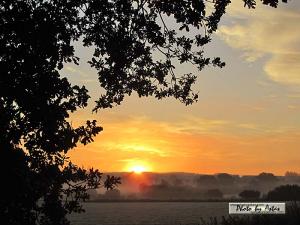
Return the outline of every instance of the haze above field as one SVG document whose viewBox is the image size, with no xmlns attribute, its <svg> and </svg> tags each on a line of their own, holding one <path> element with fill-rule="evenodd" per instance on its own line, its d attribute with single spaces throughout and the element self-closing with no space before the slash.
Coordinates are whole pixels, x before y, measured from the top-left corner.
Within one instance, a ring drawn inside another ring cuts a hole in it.
<svg viewBox="0 0 300 225">
<path fill-rule="evenodd" d="M 121 177 L 122 184 L 113 190 L 98 189 L 97 193 L 95 190 L 90 192 L 91 196 L 91 200 L 97 200 L 101 201 L 108 200 L 178 200 L 187 200 L 192 201 L 209 199 L 214 200 L 240 198 L 239 194 L 246 190 L 257 191 L 258 195 L 254 199 L 262 198 L 270 191 L 277 187 L 288 184 L 295 185 L 300 185 L 300 175 L 293 172 L 287 172 L 285 176 L 274 176 L 273 174 L 264 172 L 256 175 L 248 176 L 244 176 L 221 173 L 210 175 L 206 174 L 184 173 L 159 173 L 147 172 L 143 173 L 127 172 L 116 172 L 108 174 L 111 175 Z"/>
</svg>

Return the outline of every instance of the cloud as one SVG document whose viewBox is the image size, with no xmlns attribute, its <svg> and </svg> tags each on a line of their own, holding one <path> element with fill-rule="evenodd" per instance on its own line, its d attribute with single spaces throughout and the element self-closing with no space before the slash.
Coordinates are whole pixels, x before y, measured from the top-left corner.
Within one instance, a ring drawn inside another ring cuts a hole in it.
<svg viewBox="0 0 300 225">
<path fill-rule="evenodd" d="M 285 83 L 290 84 L 300 84 L 300 53 L 296 54 L 279 54 L 272 57 L 266 64 L 264 68 L 265 72 L 270 75 L 273 80 L 277 82 Z M 300 39 L 300 34 L 299 36 L 299 41 Z"/>
<path fill-rule="evenodd" d="M 183 121 L 173 124 L 175 125 L 172 129 L 178 131 L 176 132 L 193 133 L 216 133 L 223 132 L 226 128 L 231 123 L 230 121 L 204 118 L 192 116 L 185 116 L 179 121 Z"/>
<path fill-rule="evenodd" d="M 89 76 L 87 72 L 85 72 L 78 68 L 77 67 L 75 68 L 72 66 L 66 66 L 65 65 L 64 70 L 73 74 L 77 74 L 80 75 L 80 76 L 85 78 Z M 88 80 L 87 78 L 86 80 Z"/>
<path fill-rule="evenodd" d="M 244 59 L 249 62 L 253 62 L 264 57 L 268 58 L 264 66 L 264 70 L 271 80 L 283 84 L 293 84 L 300 85 L 300 31 L 299 27 L 300 15 L 300 4 L 291 2 L 286 6 L 282 6 L 276 9 L 261 6 L 254 10 L 247 10 L 234 3 L 229 10 L 228 14 L 230 17 L 231 24 L 221 26 L 218 32 L 218 36 L 230 46 L 234 48 L 242 50 Z"/>
<path fill-rule="evenodd" d="M 242 124 L 238 124 L 238 128 L 239 127 L 247 129 L 256 130 L 258 129 L 258 125 L 257 124 L 243 123 Z"/>
<path fill-rule="evenodd" d="M 299 99 L 300 98 L 300 94 L 288 94 L 287 97 L 293 99 Z"/>
<path fill-rule="evenodd" d="M 117 144 L 113 142 L 111 143 L 107 143 L 106 148 L 110 148 L 119 150 L 127 152 L 140 152 L 157 155 L 161 157 L 165 157 L 169 156 L 169 153 L 164 150 L 160 150 L 159 148 L 150 146 L 146 144 L 140 143 L 132 143 L 126 144 L 128 143 L 123 144 L 117 143 Z"/>
</svg>

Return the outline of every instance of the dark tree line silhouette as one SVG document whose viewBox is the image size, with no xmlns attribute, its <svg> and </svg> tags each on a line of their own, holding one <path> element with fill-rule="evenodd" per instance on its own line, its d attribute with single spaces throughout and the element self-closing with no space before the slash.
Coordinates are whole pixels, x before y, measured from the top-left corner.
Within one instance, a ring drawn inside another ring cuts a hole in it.
<svg viewBox="0 0 300 225">
<path fill-rule="evenodd" d="M 259 198 L 261 194 L 259 191 L 253 190 L 245 190 L 241 192 L 240 191 L 239 195 L 241 198 L 246 199 L 259 199 Z"/>
<path fill-rule="evenodd" d="M 299 175 L 293 172 L 293 178 L 291 181 L 289 173 L 284 176 L 274 176 L 274 174 L 262 172 L 257 175 L 248 175 L 242 176 L 225 173 L 219 173 L 212 175 L 208 175 L 189 173 L 158 173 L 148 172 L 138 175 L 131 172 L 120 172 L 112 174 L 122 178 L 122 185 L 117 189 L 110 190 L 99 193 L 95 190 L 89 190 L 90 198 L 91 201 L 192 201 L 231 200 L 235 199 L 246 200 L 272 200 L 267 198 L 268 194 L 276 188 L 288 185 L 292 186 L 290 193 L 300 184 Z M 282 201 L 286 201 L 298 197 L 286 195 L 286 197 L 281 197 Z M 253 183 L 258 183 L 258 185 L 253 185 Z"/>
<path fill-rule="evenodd" d="M 268 200 L 279 201 L 300 201 L 300 186 L 293 184 L 295 185 L 282 185 L 278 187 L 277 187 L 269 192 L 268 193 L 266 197 Z"/>
<path fill-rule="evenodd" d="M 66 62 L 79 64 L 79 58 L 75 55 L 73 43 L 81 39 L 84 46 L 95 48 L 89 64 L 98 71 L 100 85 L 107 91 L 96 103 L 95 111 L 121 103 L 125 96 L 137 92 L 139 96 L 154 96 L 159 99 L 172 96 L 188 105 L 197 100 L 198 96 L 191 88 L 197 77 L 192 74 L 176 75 L 174 69 L 173 60 L 178 60 L 182 63 L 191 63 L 201 70 L 208 65 L 222 67 L 226 65 L 217 57 L 211 59 L 204 56 L 203 46 L 208 43 L 230 1 L 226 0 L 207 1 L 197 0 L 172 1 L 167 0 L 2 0 L 0 4 L 0 146 L 1 155 L 0 160 L 1 172 L 0 223 L 13 225 L 52 224 L 58 225 L 69 224 L 66 214 L 83 211 L 79 202 L 88 198 L 87 189 L 101 186 L 112 188 L 121 181 L 117 178 L 109 176 L 103 180 L 102 175 L 98 170 L 80 168 L 70 162 L 65 154 L 79 144 L 89 144 L 102 129 L 95 121 L 87 121 L 85 125 L 75 127 L 68 121 L 69 115 L 78 109 L 86 107 L 89 97 L 87 89 L 83 86 L 71 85 L 67 79 L 61 77 L 60 72 Z M 173 16 L 179 30 L 169 29 L 164 21 L 167 16 Z M 164 60 L 154 60 L 153 51 L 159 52 L 164 56 Z M 206 4 L 213 4 L 214 10 L 210 15 L 206 15 Z M 200 31 L 192 38 L 185 35 L 192 28 Z M 255 0 L 244 0 L 246 7 L 255 8 Z M 276 7 L 279 1 L 263 0 L 264 4 Z"/>
</svg>

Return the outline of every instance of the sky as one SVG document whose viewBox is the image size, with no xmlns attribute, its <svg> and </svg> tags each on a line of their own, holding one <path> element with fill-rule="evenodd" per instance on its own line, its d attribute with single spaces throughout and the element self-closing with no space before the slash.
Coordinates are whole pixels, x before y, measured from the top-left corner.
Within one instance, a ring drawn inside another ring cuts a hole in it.
<svg viewBox="0 0 300 225">
<path fill-rule="evenodd" d="M 81 65 L 66 64 L 62 74 L 73 84 L 86 85 L 92 98 L 88 107 L 73 114 L 70 119 L 73 125 L 83 124 L 87 119 L 96 119 L 105 130 L 96 137 L 94 142 L 86 146 L 80 145 L 69 153 L 71 160 L 80 166 L 97 168 L 105 172 L 130 171 L 134 170 L 160 172 L 187 172 L 207 174 L 222 172 L 234 174 L 257 174 L 261 172 L 271 172 L 277 175 L 282 175 L 287 171 L 300 172 L 300 27 L 300 1 L 293 0 L 286 4 L 282 4 L 276 9 L 259 4 L 255 10 L 244 9 L 242 1 L 233 1 L 222 20 L 218 30 L 210 44 L 204 49 L 208 55 L 221 57 L 226 63 L 226 67 L 221 69 L 210 67 L 200 72 L 188 65 L 177 65 L 177 72 L 193 71 L 199 76 L 194 89 L 199 91 L 199 101 L 191 106 L 187 106 L 172 98 L 158 100 L 151 97 L 139 98 L 135 95 L 126 98 L 122 105 L 111 109 L 102 110 L 96 114 L 91 112 L 95 101 L 101 94 L 96 72 L 86 63 L 93 51 L 83 47 L 79 43 L 75 44 L 77 54 L 81 59 Z"/>
</svg>

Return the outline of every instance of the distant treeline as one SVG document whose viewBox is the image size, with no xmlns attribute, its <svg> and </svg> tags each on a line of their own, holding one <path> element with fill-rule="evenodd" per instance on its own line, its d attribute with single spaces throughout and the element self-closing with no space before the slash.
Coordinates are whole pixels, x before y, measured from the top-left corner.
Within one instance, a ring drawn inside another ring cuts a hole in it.
<svg viewBox="0 0 300 225">
<path fill-rule="evenodd" d="M 121 173 L 112 175 L 122 176 L 122 183 L 118 189 L 111 190 L 101 193 L 96 191 L 90 192 L 91 200 L 108 201 L 184 201 L 210 201 L 236 199 L 242 200 L 275 199 L 289 200 L 289 194 L 294 193 L 292 200 L 300 197 L 300 176 L 294 172 L 287 172 L 285 176 L 275 176 L 274 174 L 265 172 L 254 176 L 245 176 L 233 175 L 225 173 L 221 173 L 213 175 L 205 175 L 185 173 L 168 173 L 164 174 L 152 173 L 134 174 L 136 173 Z M 285 188 L 281 188 L 278 193 L 279 186 Z"/>
</svg>

